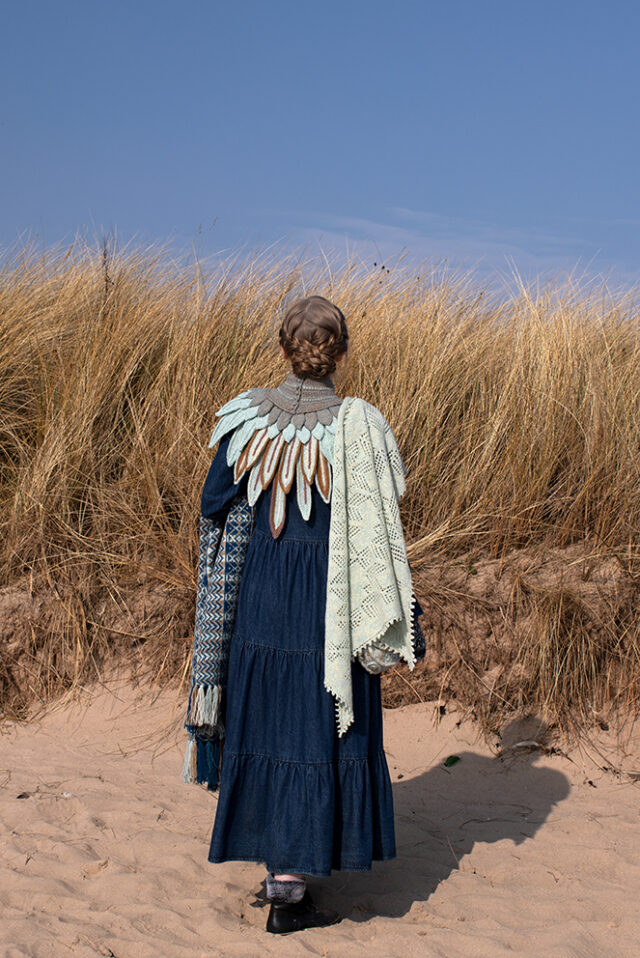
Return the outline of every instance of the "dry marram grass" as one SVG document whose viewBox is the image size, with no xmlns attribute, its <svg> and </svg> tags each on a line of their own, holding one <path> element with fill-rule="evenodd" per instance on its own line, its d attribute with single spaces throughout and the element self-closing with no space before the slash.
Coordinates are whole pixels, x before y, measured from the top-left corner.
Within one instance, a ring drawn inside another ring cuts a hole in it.
<svg viewBox="0 0 640 958">
<path fill-rule="evenodd" d="M 0 276 L 0 442 L 2 663 L 0 669 L 3 716 L 25 716 L 30 704 L 102 675 L 110 662 L 127 660 L 138 677 L 149 675 L 159 682 L 184 682 L 188 674 L 193 622 L 199 496 L 212 453 L 208 446 L 216 408 L 249 385 L 276 385 L 287 372 L 276 341 L 283 299 L 301 286 L 335 300 L 348 318 L 351 353 L 335 378 L 340 394 L 361 396 L 379 407 L 392 425 L 409 471 L 402 515 L 429 648 L 427 660 L 413 673 L 397 669 L 382 682 L 387 704 L 453 694 L 473 709 L 485 728 L 496 728 L 507 712 L 537 709 L 562 727 L 611 712 L 635 713 L 640 687 L 640 643 L 635 613 L 638 582 L 640 366 L 639 325 L 634 296 L 563 283 L 498 299 L 463 277 L 347 267 L 306 272 L 290 258 L 230 263 L 205 279 L 200 268 L 173 263 L 162 250 L 114 251 L 77 245 L 42 256 L 28 246 L 6 258 Z"/>
</svg>

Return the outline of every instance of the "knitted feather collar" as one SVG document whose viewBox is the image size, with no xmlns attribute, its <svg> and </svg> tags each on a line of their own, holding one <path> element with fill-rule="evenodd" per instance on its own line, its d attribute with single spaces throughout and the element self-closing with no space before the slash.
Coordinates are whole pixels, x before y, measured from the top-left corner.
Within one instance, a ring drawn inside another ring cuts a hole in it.
<svg viewBox="0 0 640 958">
<path fill-rule="evenodd" d="M 337 395 L 330 375 L 319 379 L 298 376 L 291 371 L 278 387 L 251 388 L 237 395 L 215 412 L 219 418 L 209 444 L 210 448 L 229 432 L 234 430 L 227 449 L 227 463 L 234 468 L 234 482 L 238 483 L 246 471 L 250 471 L 247 487 L 247 499 L 252 507 L 261 493 L 271 486 L 269 519 L 272 535 L 277 539 L 284 525 L 287 495 L 296 479 L 296 494 L 299 510 L 305 520 L 309 520 L 312 504 L 311 486 L 314 482 L 323 500 L 328 503 L 331 497 L 332 479 L 333 439 L 342 398 Z"/>
</svg>

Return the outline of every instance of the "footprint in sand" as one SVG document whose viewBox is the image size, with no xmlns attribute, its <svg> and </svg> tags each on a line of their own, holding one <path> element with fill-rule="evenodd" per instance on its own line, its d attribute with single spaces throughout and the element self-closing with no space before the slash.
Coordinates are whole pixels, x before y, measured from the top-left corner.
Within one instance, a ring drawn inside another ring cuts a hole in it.
<svg viewBox="0 0 640 958">
<path fill-rule="evenodd" d="M 88 863 L 81 868 L 81 873 L 83 878 L 90 878 L 94 877 L 103 871 L 109 863 L 109 858 L 101 860 L 96 860 Z"/>
</svg>

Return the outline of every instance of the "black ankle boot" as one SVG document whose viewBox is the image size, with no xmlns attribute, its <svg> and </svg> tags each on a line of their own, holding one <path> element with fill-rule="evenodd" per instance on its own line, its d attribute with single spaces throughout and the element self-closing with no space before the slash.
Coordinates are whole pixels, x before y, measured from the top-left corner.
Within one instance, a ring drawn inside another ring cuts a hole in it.
<svg viewBox="0 0 640 958">
<path fill-rule="evenodd" d="M 334 924 L 340 921 L 342 917 L 335 911 L 321 911 L 315 907 L 307 888 L 302 899 L 297 902 L 289 902 L 273 899 L 267 921 L 266 930 L 271 933 L 284 934 L 312 927 L 321 927 Z"/>
</svg>

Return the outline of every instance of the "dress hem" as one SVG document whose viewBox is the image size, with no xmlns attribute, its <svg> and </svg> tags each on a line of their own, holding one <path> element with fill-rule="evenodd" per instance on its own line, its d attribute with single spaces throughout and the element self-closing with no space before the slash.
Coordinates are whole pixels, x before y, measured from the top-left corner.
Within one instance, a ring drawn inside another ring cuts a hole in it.
<svg viewBox="0 0 640 958">
<path fill-rule="evenodd" d="M 372 857 L 370 865 L 344 865 L 332 867 L 328 870 L 315 870 L 289 864 L 285 866 L 268 864 L 264 858 L 246 855 L 235 855 L 231 857 L 208 857 L 208 862 L 215 864 L 222 864 L 235 861 L 253 863 L 257 865 L 264 865 L 269 871 L 281 874 L 303 874 L 315 877 L 330 877 L 333 871 L 360 872 L 371 872 L 373 862 L 391 861 L 397 857 L 397 853 L 389 855 Z"/>
</svg>

